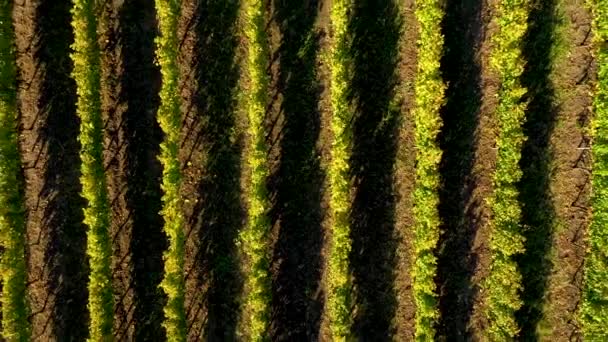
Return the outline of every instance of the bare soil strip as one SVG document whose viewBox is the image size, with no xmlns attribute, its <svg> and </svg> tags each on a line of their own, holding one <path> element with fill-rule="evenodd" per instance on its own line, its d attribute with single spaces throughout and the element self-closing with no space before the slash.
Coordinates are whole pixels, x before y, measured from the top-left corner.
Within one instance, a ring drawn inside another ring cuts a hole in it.
<svg viewBox="0 0 608 342">
<path fill-rule="evenodd" d="M 320 133 L 321 117 L 317 106 L 321 90 L 316 67 L 321 37 L 317 24 L 319 1 L 297 2 L 286 0 L 275 0 L 268 15 L 271 19 L 270 36 L 272 51 L 272 87 L 271 92 L 272 102 L 269 108 L 269 129 L 268 142 L 271 147 L 269 162 L 272 168 L 270 184 L 273 206 L 271 214 L 273 222 L 274 250 L 272 259 L 273 281 L 273 315 L 271 331 L 274 340 L 285 341 L 318 341 L 323 302 L 319 294 L 321 286 L 323 226 L 322 197 L 323 175 L 320 166 L 321 152 L 317 146 Z"/>
<path fill-rule="evenodd" d="M 355 307 L 353 328 L 355 336 L 364 340 L 387 340 L 393 333 L 391 324 L 397 308 L 397 294 L 394 288 L 397 245 L 395 215 L 396 198 L 393 185 L 394 169 L 397 150 L 399 107 L 394 101 L 398 84 L 397 69 L 400 35 L 403 19 L 396 4 L 391 1 L 371 1 L 361 1 L 354 7 L 350 23 L 352 38 L 351 54 L 353 59 L 353 77 L 351 85 L 354 112 L 353 125 L 353 147 L 350 165 L 353 182 L 353 200 L 351 210 L 351 237 L 353 241 L 351 256 L 351 266 L 353 274 Z"/>
<path fill-rule="evenodd" d="M 521 328 L 520 336 L 525 339 L 534 339 L 536 335 L 536 327 L 542 315 L 542 306 L 547 284 L 548 275 L 551 270 L 550 263 L 550 252 L 554 230 L 556 225 L 555 212 L 550 193 L 550 164 L 553 158 L 549 143 L 556 124 L 557 107 L 555 103 L 555 85 L 550 76 L 553 67 L 554 51 L 559 41 L 557 29 L 558 22 L 556 1 L 532 1 L 532 8 L 528 20 L 528 31 L 524 39 L 523 55 L 527 62 L 522 78 L 522 85 L 528 89 L 526 119 L 523 128 L 527 139 L 523 146 L 521 165 L 523 173 L 519 188 L 520 194 L 519 198 L 522 209 L 522 223 L 525 228 L 523 232 L 526 252 L 516 258 L 523 277 L 523 306 L 516 315 Z"/>
<path fill-rule="evenodd" d="M 113 280 L 115 299 L 114 335 L 116 339 L 133 339 L 158 340 L 165 336 L 161 327 L 164 298 L 158 286 L 162 276 L 162 252 L 166 247 L 166 238 L 162 232 L 162 220 L 159 215 L 161 194 L 159 182 L 161 170 L 157 157 L 161 134 L 155 118 L 158 102 L 158 91 L 160 83 L 159 69 L 154 65 L 154 38 L 156 34 L 156 24 L 153 0 L 130 0 L 119 4 L 106 2 L 100 23 L 100 42 L 102 53 L 102 98 L 105 127 L 105 162 L 112 206 Z"/>
<path fill-rule="evenodd" d="M 238 125 L 236 92 L 239 80 L 239 43 L 237 39 L 238 1 L 209 0 L 205 1 L 187 1 L 183 3 L 180 24 L 181 47 L 180 60 L 184 119 L 182 137 L 182 164 L 185 178 L 183 192 L 187 222 L 186 265 L 186 306 L 190 340 L 198 340 L 203 337 L 213 340 L 235 340 L 237 336 L 237 324 L 240 312 L 239 304 L 242 285 L 236 247 L 238 233 L 243 226 L 244 214 L 241 197 L 241 168 L 242 132 Z"/>
<path fill-rule="evenodd" d="M 551 267 L 545 297 L 544 315 L 538 328 L 540 340 L 579 341 L 583 338 L 576 318 L 582 287 L 582 270 L 585 248 L 584 240 L 590 217 L 590 177 L 591 159 L 589 145 L 591 94 L 596 77 L 596 61 L 592 56 L 591 15 L 584 0 L 563 0 L 556 3 L 559 8 L 558 15 L 563 16 L 561 36 L 562 51 L 557 55 L 556 66 L 550 77 L 555 86 L 556 94 L 555 104 L 556 109 L 555 126 L 549 140 L 552 161 L 548 171 L 550 179 L 550 192 L 555 210 L 555 230 L 552 238 Z"/>
<path fill-rule="evenodd" d="M 413 230 L 412 210 L 413 202 L 412 193 L 414 186 L 415 163 L 413 115 L 412 111 L 414 104 L 414 89 L 417 65 L 416 42 L 418 38 L 418 27 L 414 11 L 415 0 L 406 0 L 401 4 L 399 16 L 403 19 L 399 44 L 399 55 L 397 64 L 398 82 L 394 101 L 399 104 L 400 116 L 397 123 L 398 137 L 395 165 L 395 170 L 393 177 L 395 196 L 395 219 L 394 237 L 396 241 L 396 258 L 394 286 L 394 291 L 396 298 L 395 316 L 391 324 L 392 336 L 393 340 L 402 341 L 414 341 L 415 309 L 412 290 L 411 271 L 412 256 L 411 249 L 411 243 L 413 239 Z"/>
<path fill-rule="evenodd" d="M 439 253 L 439 267 L 438 282 L 440 290 L 440 308 L 442 315 L 438 335 L 463 341 L 478 335 L 484 324 L 479 305 L 482 299 L 480 295 L 480 282 L 487 275 L 489 264 L 488 229 L 489 209 L 485 200 L 491 193 L 495 159 L 495 134 L 494 109 L 496 105 L 495 95 L 498 86 L 496 78 L 489 69 L 490 36 L 495 29 L 491 26 L 493 1 L 482 2 L 468 0 L 464 1 L 448 1 L 444 26 L 446 50 L 442 63 L 445 80 L 448 84 L 447 97 L 448 101 L 443 114 L 444 126 L 440 142 L 444 151 L 441 167 L 443 178 L 443 188 L 440 207 L 444 225 L 442 243 Z"/>
<path fill-rule="evenodd" d="M 14 13 L 17 41 L 17 60 L 20 77 L 18 98 L 21 117 L 21 147 L 26 187 L 29 292 L 34 340 L 84 340 L 87 335 L 87 276 L 85 228 L 82 222 L 82 208 L 84 204 L 79 192 L 78 123 L 75 113 L 75 85 L 71 78 L 70 45 L 73 39 L 70 23 L 70 2 L 27 1 L 15 3 Z"/>
</svg>

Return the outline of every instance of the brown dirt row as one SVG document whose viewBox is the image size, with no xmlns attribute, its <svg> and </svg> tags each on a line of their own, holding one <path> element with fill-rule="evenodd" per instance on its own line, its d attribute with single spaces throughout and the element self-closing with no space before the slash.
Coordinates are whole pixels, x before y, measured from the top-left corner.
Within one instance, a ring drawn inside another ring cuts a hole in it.
<svg viewBox="0 0 608 342">
<path fill-rule="evenodd" d="M 552 237 L 551 266 L 545 297 L 544 315 L 539 330 L 540 339 L 566 341 L 578 341 L 582 339 L 581 332 L 576 320 L 576 313 L 579 307 L 582 284 L 582 269 L 585 252 L 584 240 L 590 217 L 590 177 L 591 159 L 589 147 L 590 111 L 592 99 L 590 95 L 595 81 L 595 61 L 591 54 L 591 15 L 584 1 L 578 0 L 557 1 L 558 13 L 562 18 L 561 41 L 558 41 L 563 47 L 557 59 L 557 63 L 550 76 L 555 88 L 556 97 L 555 106 L 555 127 L 549 139 L 552 159 L 549 172 L 551 176 L 550 191 L 555 212 L 555 230 Z"/>
<path fill-rule="evenodd" d="M 127 338 L 133 338 L 134 328 L 133 320 L 134 294 L 132 285 L 133 279 L 131 274 L 132 264 L 132 252 L 129 247 L 131 238 L 136 238 L 132 233 L 133 226 L 126 201 L 127 184 L 124 175 L 126 169 L 126 151 L 128 144 L 123 127 L 126 103 L 120 104 L 119 94 L 121 90 L 120 75 L 125 72 L 121 57 L 123 41 L 119 40 L 118 13 L 121 9 L 108 1 L 102 11 L 100 22 L 100 32 L 99 41 L 101 45 L 102 57 L 101 65 L 102 71 L 102 109 L 104 116 L 105 139 L 104 160 L 111 204 L 112 217 L 111 221 L 113 257 L 112 259 L 113 283 L 115 306 L 114 335 L 116 339 Z"/>
<path fill-rule="evenodd" d="M 402 3 L 399 14 L 402 19 L 401 36 L 399 44 L 399 58 L 397 66 L 398 80 L 395 101 L 400 102 L 400 108 L 401 118 L 397 124 L 398 134 L 397 150 L 393 180 L 396 199 L 395 209 L 395 222 L 394 235 L 397 242 L 394 287 L 396 301 L 395 316 L 392 321 L 391 328 L 394 334 L 391 338 L 398 341 L 413 341 L 415 326 L 415 307 L 413 298 L 411 273 L 412 261 L 413 218 L 412 214 L 413 204 L 412 192 L 414 187 L 415 179 L 411 175 L 415 175 L 415 168 L 414 135 L 413 116 L 415 81 L 417 62 L 416 42 L 418 38 L 418 27 L 414 12 L 415 0 L 407 0 Z"/>
<path fill-rule="evenodd" d="M 496 130 L 493 115 L 496 104 L 497 79 L 490 69 L 488 62 L 491 45 L 490 37 L 496 28 L 491 23 L 495 1 L 465 1 L 447 1 L 444 29 L 446 49 L 442 63 L 444 78 L 448 85 L 446 105 L 443 110 L 444 125 L 441 136 L 441 145 L 444 152 L 441 164 L 443 183 L 440 204 L 444 232 L 439 253 L 439 267 L 438 282 L 440 290 L 440 308 L 442 316 L 438 333 L 442 336 L 461 341 L 479 336 L 485 324 L 481 310 L 482 296 L 480 288 L 481 282 L 489 270 L 490 259 L 488 242 L 489 232 L 488 221 L 490 212 L 485 199 L 490 196 L 492 189 L 492 179 L 496 157 L 495 144 Z"/>
<path fill-rule="evenodd" d="M 192 224 L 199 220 L 194 212 L 200 186 L 197 180 L 202 178 L 205 157 L 201 145 L 203 124 L 201 118 L 202 114 L 197 99 L 197 88 L 199 84 L 197 76 L 197 63 L 201 63 L 196 59 L 198 47 L 195 27 L 201 19 L 198 13 L 200 9 L 195 1 L 188 1 L 183 4 L 182 15 L 179 26 L 179 34 L 181 38 L 180 55 L 180 69 L 182 76 L 182 97 L 185 107 L 183 124 L 185 133 L 182 149 L 188 153 L 185 159 L 183 192 L 185 200 L 185 212 L 188 219 L 187 223 L 186 258 L 185 266 L 186 270 L 186 308 L 189 332 L 188 339 L 193 340 L 202 334 L 207 321 L 205 297 L 208 292 L 208 281 L 205 273 L 201 270 L 204 266 L 199 264 L 202 259 L 200 254 L 206 252 L 199 247 L 202 227 Z"/>
<path fill-rule="evenodd" d="M 267 115 L 269 154 L 269 164 L 271 168 L 270 190 L 272 203 L 271 218 L 273 225 L 272 285 L 273 291 L 272 316 L 272 332 L 274 339 L 282 341 L 300 340 L 309 341 L 318 340 L 323 307 L 322 284 L 324 226 L 323 197 L 324 175 L 321 166 L 321 156 L 328 145 L 320 144 L 322 119 L 318 106 L 323 85 L 319 82 L 317 65 L 323 33 L 318 25 L 321 13 L 320 8 L 325 2 L 315 0 L 300 2 L 277 0 L 270 2 L 268 9 L 271 71 L 271 100 Z"/>
<path fill-rule="evenodd" d="M 238 234 L 244 223 L 244 214 L 241 184 L 242 176 L 241 158 L 243 147 L 243 131 L 237 107 L 239 99 L 237 93 L 240 76 L 240 46 L 238 26 L 238 1 L 205 0 L 183 2 L 179 30 L 181 39 L 180 60 L 184 121 L 183 119 L 182 163 L 184 175 L 183 195 L 185 200 L 185 213 L 187 221 L 186 266 L 186 306 L 189 331 L 188 338 L 193 341 L 203 337 L 213 340 L 236 340 L 238 335 L 237 325 L 239 318 L 242 280 L 236 245 Z"/>
<path fill-rule="evenodd" d="M 107 2 L 100 15 L 99 40 L 102 52 L 102 104 L 105 126 L 105 152 L 104 156 L 112 211 L 113 279 L 115 306 L 114 334 L 117 340 L 157 340 L 165 336 L 161 328 L 163 295 L 158 287 L 162 276 L 162 252 L 166 247 L 165 237 L 162 231 L 162 221 L 159 215 L 161 193 L 160 189 L 161 167 L 156 158 L 161 137 L 161 132 L 156 122 L 155 115 L 159 101 L 160 73 L 154 62 L 154 47 L 153 40 L 156 35 L 156 24 L 153 0 L 133 0 L 120 3 Z"/>
<path fill-rule="evenodd" d="M 354 5 L 350 22 L 351 34 L 352 76 L 350 85 L 354 115 L 352 126 L 353 141 L 350 165 L 353 184 L 351 211 L 351 235 L 352 241 L 351 266 L 354 282 L 354 334 L 365 340 L 385 340 L 394 334 L 392 320 L 396 312 L 398 295 L 394 288 L 395 281 L 396 255 L 399 241 L 396 237 L 396 208 L 397 198 L 393 184 L 399 132 L 400 106 L 395 100 L 399 84 L 398 70 L 400 33 L 404 24 L 399 7 L 394 2 L 362 1 Z"/>
<path fill-rule="evenodd" d="M 19 75 L 19 108 L 21 116 L 21 131 L 20 140 L 26 185 L 25 189 L 27 216 L 28 289 L 34 340 L 83 340 L 87 335 L 86 311 L 87 283 L 87 267 L 85 255 L 85 229 L 82 223 L 82 207 L 84 203 L 79 194 L 78 122 L 75 113 L 75 83 L 70 79 L 71 65 L 69 54 L 72 37 L 68 2 L 30 1 L 16 1 L 14 9 L 14 17 Z"/>
</svg>

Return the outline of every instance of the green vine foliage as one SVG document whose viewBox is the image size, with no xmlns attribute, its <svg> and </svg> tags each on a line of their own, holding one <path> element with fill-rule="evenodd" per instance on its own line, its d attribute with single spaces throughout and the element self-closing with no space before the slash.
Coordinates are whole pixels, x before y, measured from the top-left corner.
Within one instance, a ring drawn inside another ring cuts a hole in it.
<svg viewBox="0 0 608 342">
<path fill-rule="evenodd" d="M 74 0 L 72 10 L 72 25 L 75 37 L 72 47 L 73 51 L 71 56 L 74 64 L 73 74 L 77 87 L 77 113 L 81 121 L 79 138 L 80 146 L 82 195 L 88 201 L 84 211 L 84 223 L 88 226 L 87 241 L 87 250 L 90 266 L 88 307 L 90 315 L 89 341 L 106 341 L 112 339 L 113 301 L 111 274 L 111 261 L 112 251 L 109 233 L 110 223 L 110 210 L 103 161 L 103 139 L 100 90 L 100 51 L 97 39 L 96 1 L 91 0 Z"/>
<path fill-rule="evenodd" d="M 330 73 L 330 87 L 332 114 L 331 127 L 333 135 L 333 140 L 331 148 L 332 157 L 328 171 L 331 197 L 330 205 L 333 222 L 330 245 L 327 280 L 328 292 L 327 307 L 330 323 L 330 327 L 334 340 L 345 340 L 350 334 L 352 322 L 351 313 L 351 286 L 349 259 L 352 243 L 350 235 L 349 212 L 349 189 L 350 185 L 349 168 L 350 149 L 352 134 L 349 130 L 349 125 L 352 115 L 349 105 L 348 93 L 350 56 L 349 51 L 348 13 L 352 6 L 351 0 L 334 0 L 332 4 L 330 15 L 333 35 L 333 39 L 329 57 Z"/>
<path fill-rule="evenodd" d="M 242 246 L 248 259 L 249 266 L 246 273 L 246 282 L 247 292 L 245 302 L 245 317 L 251 341 L 261 341 L 268 340 L 268 332 L 270 317 L 271 291 L 269 244 L 270 221 L 268 214 L 270 203 L 266 184 L 269 173 L 266 157 L 268 149 L 265 139 L 265 133 L 264 120 L 269 90 L 269 77 L 267 73 L 268 59 L 268 40 L 265 29 L 265 0 L 245 0 L 244 5 L 245 35 L 248 41 L 247 69 L 249 76 L 249 85 L 246 108 L 249 124 L 249 131 L 250 147 L 247 153 L 246 160 L 251 173 L 248 189 L 248 225 L 241 235 Z"/>
<path fill-rule="evenodd" d="M 608 340 L 608 231 L 608 178 L 608 0 L 590 0 L 594 20 L 593 25 L 593 31 L 596 49 L 594 54 L 597 59 L 598 69 L 597 85 L 595 90 L 594 107 L 595 114 L 592 130 L 593 141 L 592 148 L 593 161 L 592 182 L 592 219 L 588 235 L 588 249 L 585 264 L 584 286 L 580 314 L 580 319 L 585 340 L 592 341 L 601 341 Z"/>
<path fill-rule="evenodd" d="M 11 16 L 13 0 L 0 0 L 0 245 L 4 249 L 0 259 L 0 274 L 3 285 L 1 298 L 2 308 L 2 331 L 0 338 L 9 341 L 29 341 L 31 327 L 27 319 L 28 313 L 26 294 L 26 283 L 27 279 L 25 253 L 25 232 L 23 186 L 20 175 L 21 169 L 21 163 L 18 144 L 16 94 L 16 74 L 14 48 L 14 35 Z"/>
<path fill-rule="evenodd" d="M 513 339 L 519 331 L 515 318 L 515 313 L 522 305 L 520 294 L 522 287 L 522 277 L 514 257 L 524 252 L 524 242 L 521 223 L 521 209 L 518 199 L 517 185 L 523 175 L 519 165 L 524 139 L 523 126 L 527 104 L 522 100 L 527 90 L 521 84 L 520 77 L 524 70 L 525 62 L 522 56 L 522 45 L 524 36 L 527 30 L 527 22 L 529 14 L 529 4 L 527 0 L 502 0 L 498 2 L 496 22 L 499 30 L 493 38 L 493 49 L 491 53 L 491 65 L 498 75 L 500 82 L 496 112 L 498 128 L 496 169 L 493 182 L 494 192 L 489 201 L 492 214 L 490 247 L 492 255 L 489 275 L 485 280 L 483 285 L 486 295 L 485 314 L 490 326 L 486 333 L 491 341 L 504 341 Z"/>
<path fill-rule="evenodd" d="M 177 29 L 180 12 L 180 0 L 155 0 L 156 11 L 160 29 L 160 36 L 156 38 L 156 55 L 161 72 L 162 82 L 160 93 L 161 102 L 157 114 L 157 119 L 164 134 L 159 158 L 163 168 L 162 184 L 161 188 L 163 192 L 161 214 L 164 220 L 164 232 L 168 236 L 169 244 L 168 250 L 164 254 L 164 277 L 160 285 L 167 296 L 167 301 L 164 309 L 165 319 L 162 325 L 166 330 L 168 340 L 174 342 L 185 341 L 187 336 L 187 329 L 185 313 L 185 280 L 184 273 L 185 241 L 184 222 L 180 192 L 182 180 L 179 157 L 179 146 L 181 123 L 180 96 L 179 87 L 179 70 L 177 61 L 179 45 Z"/>
<path fill-rule="evenodd" d="M 439 317 L 435 279 L 437 268 L 437 259 L 435 254 L 440 234 L 440 219 L 438 210 L 439 200 L 438 191 L 440 183 L 439 165 L 442 153 L 436 138 L 442 125 L 440 110 L 444 103 L 445 84 L 442 79 L 440 68 L 444 40 L 441 31 L 441 24 L 444 14 L 443 1 L 433 0 L 418 0 L 415 12 L 419 27 L 417 78 L 415 88 L 415 108 L 414 112 L 416 153 L 416 183 L 414 193 L 414 253 L 415 259 L 412 271 L 414 297 L 416 308 L 415 340 L 420 341 L 434 341 L 435 325 Z"/>
</svg>

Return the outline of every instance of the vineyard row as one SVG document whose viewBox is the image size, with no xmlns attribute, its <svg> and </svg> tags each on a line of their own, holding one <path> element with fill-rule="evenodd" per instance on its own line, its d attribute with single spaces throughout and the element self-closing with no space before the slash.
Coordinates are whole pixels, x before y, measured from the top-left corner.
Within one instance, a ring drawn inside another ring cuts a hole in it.
<svg viewBox="0 0 608 342">
<path fill-rule="evenodd" d="M 493 341 L 507 341 L 517 337 L 520 329 L 515 315 L 522 306 L 522 275 L 515 258 L 525 252 L 519 186 L 523 174 L 520 165 L 525 136 L 523 127 L 526 117 L 528 91 L 521 80 L 526 64 L 522 48 L 528 27 L 531 4 L 529 0 L 499 0 L 493 10 L 496 30 L 491 40 L 490 65 L 498 80 L 497 104 L 493 114 L 496 125 L 496 168 L 488 204 L 490 211 L 490 262 L 488 275 L 482 280 L 483 314 L 487 322 L 486 339 Z M 434 341 L 440 317 L 437 284 L 437 258 L 442 224 L 439 209 L 441 181 L 440 166 L 442 154 L 438 138 L 442 128 L 441 111 L 445 104 L 446 86 L 441 70 L 444 42 L 441 24 L 445 15 L 444 0 L 417 0 L 415 6 L 418 42 L 413 114 L 416 167 L 413 194 L 412 288 L 415 307 L 415 340 Z M 243 253 L 244 287 L 242 319 L 249 341 L 264 341 L 270 338 L 272 292 L 269 179 L 270 171 L 265 117 L 270 98 L 269 38 L 267 32 L 267 2 L 260 0 L 243 0 L 241 6 L 246 51 L 242 106 L 248 122 L 247 141 L 243 158 L 246 163 L 246 226 L 236 242 Z M 91 341 L 111 341 L 114 316 L 114 295 L 112 285 L 111 211 L 104 162 L 104 133 L 101 103 L 101 53 L 98 39 L 97 2 L 93 0 L 73 0 L 72 21 L 74 40 L 72 47 L 73 77 L 77 86 L 82 195 L 85 200 L 84 223 L 87 227 L 87 252 L 90 269 L 88 285 L 89 337 Z M 353 294 L 351 216 L 353 191 L 351 164 L 353 137 L 352 124 L 355 114 L 351 97 L 353 67 L 351 19 L 355 4 L 350 0 L 334 0 L 330 5 L 330 47 L 323 60 L 328 66 L 331 110 L 331 135 L 330 158 L 327 166 L 330 226 L 325 280 L 326 292 L 325 312 L 330 333 L 335 341 L 349 340 L 353 334 Z M 181 0 L 154 0 L 160 34 L 155 41 L 162 82 L 157 119 L 164 136 L 160 149 L 163 230 L 170 244 L 164 254 L 164 275 L 160 287 L 166 296 L 163 325 L 168 341 L 187 341 L 188 333 L 185 300 L 185 223 L 182 194 L 183 178 L 180 159 L 180 137 L 183 119 L 181 110 L 178 26 L 181 8 Z M 31 332 L 27 299 L 27 276 L 24 195 L 18 134 L 17 77 L 12 19 L 12 0 L 0 0 L 0 229 L 2 298 L 2 337 L 10 341 L 29 341 Z M 589 248 L 585 263 L 583 295 L 578 316 L 585 339 L 600 340 L 607 337 L 608 313 L 608 179 L 608 0 L 588 0 L 594 16 L 593 32 L 599 69 L 594 99 L 592 197 L 592 219 L 588 235 Z"/>
</svg>

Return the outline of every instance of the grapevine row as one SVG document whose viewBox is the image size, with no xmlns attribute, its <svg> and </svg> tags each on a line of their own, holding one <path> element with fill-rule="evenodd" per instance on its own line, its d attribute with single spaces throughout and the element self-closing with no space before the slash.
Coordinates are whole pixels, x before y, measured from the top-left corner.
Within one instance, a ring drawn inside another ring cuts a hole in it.
<svg viewBox="0 0 608 342">
<path fill-rule="evenodd" d="M 72 74 L 77 86 L 77 114 L 81 121 L 79 139 L 81 146 L 80 154 L 81 162 L 81 177 L 82 193 L 87 202 L 84 212 L 84 223 L 88 226 L 87 239 L 87 253 L 89 257 L 90 269 L 88 288 L 89 294 L 88 307 L 90 315 L 89 337 L 91 341 L 109 340 L 112 336 L 113 306 L 113 297 L 111 275 L 111 261 L 112 251 L 109 233 L 110 225 L 110 209 L 103 162 L 103 125 L 101 113 L 100 80 L 100 50 L 97 40 L 96 0 L 73 0 L 72 15 L 72 25 L 74 32 L 73 52 L 71 56 L 74 66 Z"/>
<path fill-rule="evenodd" d="M 247 291 L 244 311 L 249 328 L 250 340 L 255 341 L 267 340 L 270 317 L 271 287 L 269 249 L 269 243 L 270 221 L 268 215 L 270 204 L 266 184 L 269 172 L 266 160 L 268 149 L 265 139 L 264 121 L 269 89 L 269 78 L 267 73 L 268 55 L 268 43 L 265 28 L 265 0 L 246 0 L 244 4 L 245 34 L 248 41 L 248 48 L 247 69 L 249 77 L 249 85 L 246 109 L 249 125 L 250 148 L 247 152 L 246 161 L 251 173 L 248 188 L 248 200 L 247 227 L 241 235 L 241 239 L 244 251 L 248 259 L 249 266 L 246 272 L 246 283 Z"/>
<path fill-rule="evenodd" d="M 414 232 L 414 260 L 412 272 L 414 297 L 416 308 L 415 323 L 415 338 L 419 341 L 432 341 L 435 335 L 435 325 L 439 316 L 435 280 L 437 269 L 437 260 L 435 253 L 440 233 L 440 219 L 438 210 L 439 200 L 438 192 L 440 183 L 439 165 L 442 153 L 436 138 L 442 125 L 440 110 L 444 102 L 445 85 L 442 79 L 440 68 L 440 62 L 443 51 L 443 37 L 441 31 L 441 24 L 444 14 L 444 8 L 439 0 L 418 0 L 415 12 L 419 27 L 417 75 L 415 89 L 415 108 L 414 112 L 416 155 L 416 183 L 414 193 L 414 215 L 415 219 Z"/>
<path fill-rule="evenodd" d="M 184 218 L 182 211 L 182 200 L 180 194 L 182 179 L 179 157 L 179 146 L 181 123 L 181 118 L 179 82 L 178 55 L 179 42 L 177 29 L 180 12 L 180 0 L 155 0 L 155 5 L 160 31 L 160 36 L 156 38 L 156 56 L 161 71 L 162 85 L 160 91 L 160 104 L 157 114 L 157 119 L 164 134 L 159 159 L 163 168 L 161 188 L 163 192 L 161 214 L 164 220 L 164 232 L 168 236 L 169 246 L 164 253 L 164 276 L 160 285 L 167 296 L 167 301 L 164 308 L 165 319 L 163 323 L 169 341 L 186 341 L 187 329 L 185 313 L 185 285 L 184 268 L 185 246 Z"/>
<path fill-rule="evenodd" d="M 14 35 L 11 17 L 13 0 L 0 0 L 0 245 L 4 250 L 1 255 L 0 262 L 0 278 L 2 282 L 2 292 L 1 296 L 2 310 L 2 331 L 0 338 L 10 341 L 29 341 L 30 327 L 27 319 L 28 311 L 26 293 L 25 227 L 23 188 L 20 177 L 21 168 L 18 141 L 18 132 L 16 97 L 16 73 L 14 49 Z"/>
<path fill-rule="evenodd" d="M 330 85 L 332 116 L 331 127 L 333 138 L 331 149 L 331 160 L 328 170 L 330 189 L 330 207 L 333 223 L 331 234 L 327 281 L 328 291 L 327 311 L 329 316 L 331 332 L 335 340 L 345 340 L 349 335 L 352 322 L 351 315 L 351 286 L 349 262 L 349 257 L 352 243 L 350 235 L 349 212 L 349 162 L 351 134 L 349 127 L 352 115 L 349 105 L 348 94 L 349 76 L 349 57 L 348 14 L 351 7 L 351 0 L 334 0 L 332 4 L 330 17 L 331 21 L 333 36 L 329 59 L 330 69 Z"/>
<path fill-rule="evenodd" d="M 491 65 L 499 77 L 498 103 L 495 114 L 498 126 L 496 171 L 493 180 L 494 191 L 489 201 L 492 216 L 491 223 L 490 249 L 492 256 L 490 272 L 483 285 L 486 294 L 485 315 L 489 323 L 489 327 L 486 333 L 491 341 L 510 340 L 518 334 L 519 329 L 515 319 L 515 312 L 523 305 L 520 296 L 522 277 L 514 257 L 524 251 L 524 239 L 522 235 L 521 214 L 517 185 L 523 175 L 519 165 L 524 140 L 523 125 L 525 118 L 526 103 L 522 99 L 526 91 L 520 80 L 525 64 L 522 54 L 522 44 L 527 28 L 529 5 L 527 0 L 500 0 L 497 6 L 496 20 L 498 31 L 492 40 L 493 44 L 490 60 Z"/>
<path fill-rule="evenodd" d="M 595 115 L 592 134 L 593 138 L 592 150 L 593 160 L 592 183 L 592 220 L 589 230 L 588 241 L 589 245 L 585 265 L 584 285 L 580 315 L 585 340 L 593 341 L 606 340 L 608 336 L 608 266 L 608 235 L 605 230 L 608 225 L 608 44 L 608 0 L 592 0 L 590 2 L 594 19 L 593 28 L 594 37 L 597 48 L 595 52 L 599 67 L 597 85 L 595 92 L 594 107 Z"/>
</svg>

